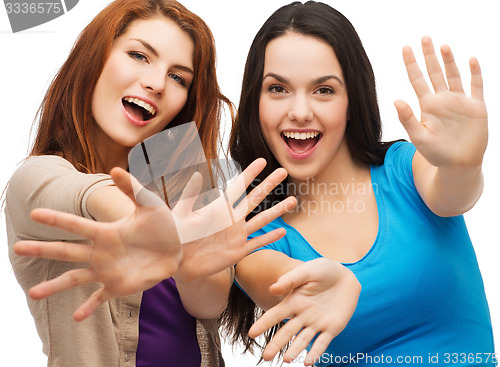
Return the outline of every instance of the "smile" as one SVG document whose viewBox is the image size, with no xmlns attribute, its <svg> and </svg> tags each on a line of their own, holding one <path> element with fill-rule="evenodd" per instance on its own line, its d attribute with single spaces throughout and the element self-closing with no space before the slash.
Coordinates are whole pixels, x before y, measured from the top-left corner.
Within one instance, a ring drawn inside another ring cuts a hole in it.
<svg viewBox="0 0 500 367">
<path fill-rule="evenodd" d="M 141 99 L 134 97 L 124 97 L 122 100 L 123 107 L 127 116 L 132 123 L 137 126 L 144 126 L 151 120 L 155 117 L 157 112 L 155 107 L 149 103 Z"/>
<path fill-rule="evenodd" d="M 322 134 L 318 131 L 288 131 L 284 131 L 280 134 L 285 143 L 288 149 L 287 149 L 292 158 L 299 159 L 305 159 L 313 154 L 318 143 L 322 136 Z"/>
</svg>

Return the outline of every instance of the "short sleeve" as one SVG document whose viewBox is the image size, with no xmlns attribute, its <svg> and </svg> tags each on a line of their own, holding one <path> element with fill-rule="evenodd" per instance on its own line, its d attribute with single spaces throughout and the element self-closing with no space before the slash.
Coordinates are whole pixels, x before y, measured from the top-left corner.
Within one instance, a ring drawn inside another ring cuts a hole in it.
<svg viewBox="0 0 500 367">
<path fill-rule="evenodd" d="M 384 168 L 386 171 L 388 177 L 392 177 L 400 183 L 413 191 L 416 191 L 414 181 L 412 166 L 413 159 L 416 149 L 412 143 L 406 142 L 395 142 L 388 150 L 384 162 Z"/>
</svg>

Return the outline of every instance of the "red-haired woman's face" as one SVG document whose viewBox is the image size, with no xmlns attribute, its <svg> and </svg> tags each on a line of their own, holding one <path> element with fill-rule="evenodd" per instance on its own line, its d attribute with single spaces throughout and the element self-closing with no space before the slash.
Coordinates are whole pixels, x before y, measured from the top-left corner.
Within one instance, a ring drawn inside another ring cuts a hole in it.
<svg viewBox="0 0 500 367">
<path fill-rule="evenodd" d="M 175 23 L 164 17 L 156 17 L 145 20 L 136 20 L 129 25 L 126 32 L 116 39 L 96 85 L 92 101 L 92 115 L 103 133 L 99 143 L 106 143 L 106 152 L 113 154 L 125 148 L 124 151 L 160 131 L 181 111 L 186 102 L 189 88 L 193 80 L 193 56 L 194 44 L 190 36 Z"/>
</svg>

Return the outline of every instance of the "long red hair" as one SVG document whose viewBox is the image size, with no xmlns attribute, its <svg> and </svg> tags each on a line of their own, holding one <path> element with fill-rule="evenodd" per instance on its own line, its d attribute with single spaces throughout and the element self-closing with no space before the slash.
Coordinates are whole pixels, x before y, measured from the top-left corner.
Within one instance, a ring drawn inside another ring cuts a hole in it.
<svg viewBox="0 0 500 367">
<path fill-rule="evenodd" d="M 53 80 L 42 102 L 37 114 L 39 123 L 37 134 L 29 155 L 59 155 L 66 159 L 82 172 L 95 174 L 102 166 L 102 162 L 93 143 L 98 130 L 91 112 L 91 103 L 94 90 L 115 39 L 125 32 L 131 22 L 138 19 L 146 19 L 160 15 L 172 20 L 192 38 L 195 46 L 193 58 L 194 77 L 185 106 L 168 126 L 172 127 L 190 121 L 196 121 L 206 158 L 216 158 L 220 142 L 219 128 L 224 104 L 228 105 L 232 118 L 233 107 L 229 100 L 221 94 L 217 81 L 215 63 L 216 59 L 215 44 L 211 31 L 202 19 L 177 2 L 170 0 L 116 0 L 97 15 L 93 20 L 80 34 L 72 49 L 68 58 Z"/>
</svg>

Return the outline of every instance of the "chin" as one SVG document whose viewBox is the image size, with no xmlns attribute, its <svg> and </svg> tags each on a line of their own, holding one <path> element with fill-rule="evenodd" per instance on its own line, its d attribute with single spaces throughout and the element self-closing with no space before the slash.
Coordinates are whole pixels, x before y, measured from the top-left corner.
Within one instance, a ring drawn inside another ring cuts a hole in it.
<svg viewBox="0 0 500 367">
<path fill-rule="evenodd" d="M 119 145 L 123 147 L 130 148 L 131 148 L 142 142 L 145 139 L 141 137 L 125 137 L 121 136 L 123 137 L 117 137 L 113 140 Z"/>
<path fill-rule="evenodd" d="M 303 181 L 307 180 L 312 179 L 317 175 L 317 172 L 308 170 L 306 172 L 305 170 L 298 167 L 290 168 L 284 167 L 288 172 L 288 176 L 293 179 Z"/>
</svg>

